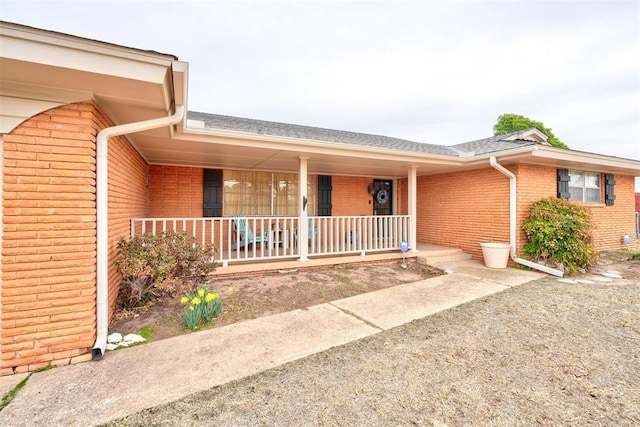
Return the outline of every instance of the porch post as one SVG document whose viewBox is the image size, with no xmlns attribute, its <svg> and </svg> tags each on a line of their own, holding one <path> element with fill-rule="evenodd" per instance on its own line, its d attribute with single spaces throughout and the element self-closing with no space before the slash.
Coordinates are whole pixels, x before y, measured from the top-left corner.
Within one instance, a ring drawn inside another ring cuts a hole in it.
<svg viewBox="0 0 640 427">
<path fill-rule="evenodd" d="M 298 212 L 298 240 L 297 244 L 299 249 L 299 261 L 308 261 L 308 227 L 307 202 L 308 198 L 307 189 L 307 163 L 308 157 L 300 156 L 299 159 L 298 186 L 299 191 Z"/>
<path fill-rule="evenodd" d="M 408 212 L 410 216 L 410 239 L 409 244 L 412 252 L 418 252 L 417 247 L 417 171 L 417 166 L 412 164 L 408 174 Z"/>
</svg>

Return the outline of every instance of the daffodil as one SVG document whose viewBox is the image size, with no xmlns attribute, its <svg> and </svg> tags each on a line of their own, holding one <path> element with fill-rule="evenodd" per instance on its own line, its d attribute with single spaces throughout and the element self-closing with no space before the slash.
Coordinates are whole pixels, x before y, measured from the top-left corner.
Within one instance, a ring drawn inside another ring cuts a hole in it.
<svg viewBox="0 0 640 427">
<path fill-rule="evenodd" d="M 205 302 L 208 303 L 218 298 L 218 294 L 216 293 L 209 293 L 206 295 Z"/>
<path fill-rule="evenodd" d="M 192 304 L 195 305 L 199 305 L 202 301 L 199 297 L 194 297 L 191 301 Z"/>
<path fill-rule="evenodd" d="M 203 289 L 199 289 L 198 291 L 198 295 L 201 297 L 203 297 L 205 293 L 205 290 Z"/>
<path fill-rule="evenodd" d="M 233 286 L 229 286 L 228 288 L 228 292 L 233 292 Z"/>
<path fill-rule="evenodd" d="M 190 305 L 189 308 L 190 311 L 194 311 L 194 306 L 192 305 Z"/>
<path fill-rule="evenodd" d="M 185 304 L 189 302 L 189 298 L 187 296 L 183 296 L 180 301 L 182 303 L 180 304 Z"/>
</svg>

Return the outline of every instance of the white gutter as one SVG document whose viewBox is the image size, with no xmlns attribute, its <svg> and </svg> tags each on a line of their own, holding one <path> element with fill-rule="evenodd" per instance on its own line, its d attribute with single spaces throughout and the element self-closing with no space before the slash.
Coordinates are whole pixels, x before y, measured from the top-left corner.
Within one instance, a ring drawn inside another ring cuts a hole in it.
<svg viewBox="0 0 640 427">
<path fill-rule="evenodd" d="M 536 269 L 555 276 L 562 277 L 564 276 L 564 271 L 551 268 L 544 265 L 516 257 L 517 237 L 516 227 L 517 229 L 516 215 L 517 211 L 516 206 L 516 176 L 508 170 L 498 163 L 495 156 L 491 156 L 489 160 L 491 166 L 506 176 L 510 179 L 510 254 L 513 261 L 531 268 Z"/>
<path fill-rule="evenodd" d="M 96 173 L 97 245 L 97 326 L 97 336 L 92 352 L 92 360 L 100 360 L 105 352 L 108 329 L 108 210 L 108 139 L 112 137 L 177 124 L 182 120 L 185 114 L 185 106 L 178 106 L 172 116 L 115 126 L 101 130 L 97 135 L 96 152 Z"/>
</svg>

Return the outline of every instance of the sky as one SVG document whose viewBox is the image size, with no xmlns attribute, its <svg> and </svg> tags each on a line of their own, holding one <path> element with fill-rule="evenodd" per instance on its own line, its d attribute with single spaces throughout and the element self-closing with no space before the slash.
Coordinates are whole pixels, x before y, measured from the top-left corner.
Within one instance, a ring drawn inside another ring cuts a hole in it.
<svg viewBox="0 0 640 427">
<path fill-rule="evenodd" d="M 519 114 L 541 122 L 572 149 L 640 160 L 640 1 L 350 1 L 113 1 L 0 1 L 0 20 L 8 21 L 126 46 L 172 54 L 189 63 L 188 110 L 384 135 L 422 142 L 449 145 L 491 136 L 498 116 L 505 113 Z"/>
</svg>

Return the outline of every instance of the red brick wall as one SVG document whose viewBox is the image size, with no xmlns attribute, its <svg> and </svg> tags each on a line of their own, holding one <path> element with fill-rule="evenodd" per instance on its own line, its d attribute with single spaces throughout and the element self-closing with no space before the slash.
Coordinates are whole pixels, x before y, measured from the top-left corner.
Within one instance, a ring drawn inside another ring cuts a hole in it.
<svg viewBox="0 0 640 427">
<path fill-rule="evenodd" d="M 408 179 L 404 178 L 397 180 L 397 188 L 396 192 L 397 200 L 397 215 L 408 215 Z"/>
<path fill-rule="evenodd" d="M 108 272 L 109 280 L 108 291 L 109 315 L 113 314 L 112 309 L 116 301 L 119 290 L 119 286 L 122 278 L 115 268 L 114 260 L 117 253 L 117 242 L 122 238 L 130 238 L 130 218 L 135 217 L 147 217 L 147 164 L 138 153 L 123 136 L 108 139 L 108 214 L 109 230 L 108 234 L 109 246 L 109 253 Z M 101 129 L 113 125 L 108 119 L 98 113 L 95 120 Z"/>
<path fill-rule="evenodd" d="M 509 179 L 491 167 L 482 170 L 418 177 L 417 241 L 461 248 L 478 259 L 482 258 L 479 243 L 487 241 L 509 242 Z M 614 206 L 588 205 L 595 225 L 593 234 L 594 244 L 598 251 L 622 249 L 622 236 L 627 233 L 632 237 L 632 247 L 635 247 L 634 218 L 634 179 L 630 176 L 616 175 L 616 200 Z M 528 165 L 514 165 L 506 168 L 517 175 L 517 215 L 518 249 L 522 248 L 526 241 L 521 227 L 526 220 L 529 208 L 532 203 L 546 197 L 557 197 L 557 168 Z"/>
<path fill-rule="evenodd" d="M 203 217 L 203 181 L 204 173 L 202 168 L 180 167 L 171 166 L 151 165 L 149 169 L 149 217 Z"/>
<path fill-rule="evenodd" d="M 623 237 L 625 233 L 629 234 L 632 243 L 631 248 L 636 248 L 635 226 L 634 177 L 619 175 L 615 175 L 616 183 L 614 190 L 616 198 L 613 206 L 598 205 L 589 207 L 595 224 L 594 237 L 594 244 L 598 250 L 616 250 L 625 248 L 623 241 Z M 603 196 L 604 201 L 604 191 Z"/>
<path fill-rule="evenodd" d="M 452 247 L 457 247 L 479 259 L 482 257 L 479 243 L 488 241 L 509 242 L 509 179 L 491 167 L 479 170 L 417 177 L 417 241 Z"/>
<path fill-rule="evenodd" d="M 636 212 L 640 212 L 640 193 L 635 193 L 635 210 Z"/>
<path fill-rule="evenodd" d="M 2 278 L 2 318 L 0 375 L 27 371 L 50 365 L 61 365 L 90 360 L 96 327 L 96 169 L 95 153 L 97 133 L 102 129 L 114 125 L 92 103 L 62 106 L 37 115 L 24 122 L 4 137 L 3 239 Z M 146 216 L 146 164 L 123 136 L 109 140 L 109 302 L 111 307 L 117 296 L 120 279 L 113 265 L 118 237 L 129 235 L 129 219 L 133 216 Z"/>
<path fill-rule="evenodd" d="M 332 216 L 341 216 L 372 215 L 373 211 L 372 196 L 367 192 L 367 188 L 373 181 L 373 177 L 332 176 Z"/>
<path fill-rule="evenodd" d="M 90 351 L 95 338 L 95 276 L 96 236 L 95 207 L 95 139 L 99 126 L 95 121 L 96 111 L 91 104 L 76 104 L 60 107 L 40 114 L 24 122 L 4 137 L 3 239 L 2 250 L 2 318 L 0 374 L 28 371 L 51 364 L 61 365 L 90 359 Z"/>
</svg>

